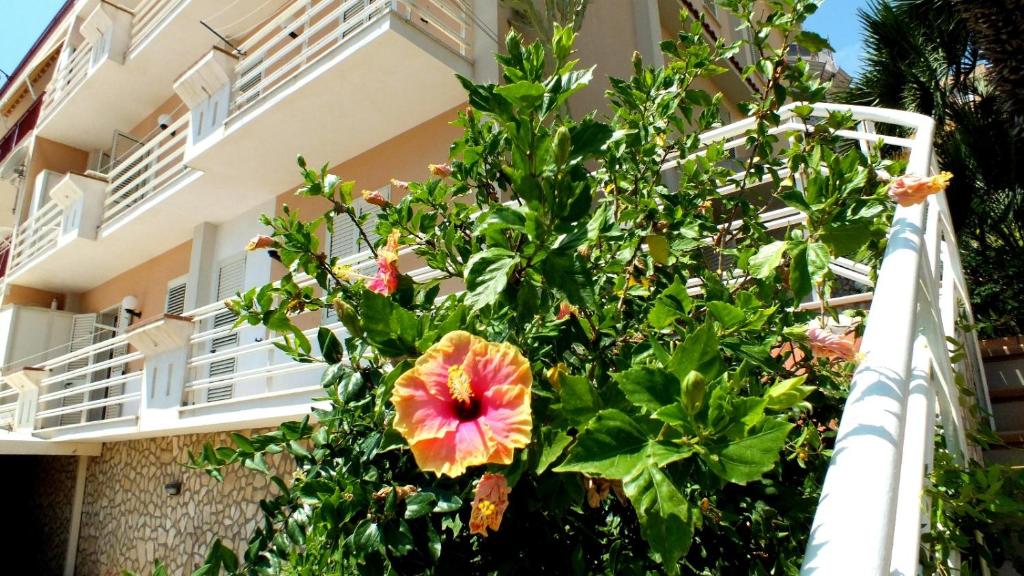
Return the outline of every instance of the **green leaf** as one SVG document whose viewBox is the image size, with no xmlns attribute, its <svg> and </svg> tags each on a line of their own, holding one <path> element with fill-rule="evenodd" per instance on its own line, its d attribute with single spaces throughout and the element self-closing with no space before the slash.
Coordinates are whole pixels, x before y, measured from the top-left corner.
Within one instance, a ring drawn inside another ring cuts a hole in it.
<svg viewBox="0 0 1024 576">
<path fill-rule="evenodd" d="M 648 315 L 648 321 L 657 329 L 664 329 L 670 326 L 678 319 L 688 314 L 693 306 L 692 298 L 688 295 L 685 284 L 680 277 L 676 277 L 671 285 L 658 296 L 652 309 Z"/>
<path fill-rule="evenodd" d="M 422 492 L 422 491 L 411 495 L 405 499 L 406 508 L 404 516 L 407 519 L 414 519 L 425 515 L 431 512 L 434 508 L 437 502 L 437 496 L 429 492 Z"/>
<path fill-rule="evenodd" d="M 495 93 L 503 97 L 514 105 L 527 108 L 533 108 L 540 104 L 543 99 L 545 92 L 545 87 L 538 83 L 523 81 L 510 84 L 499 86 L 494 89 Z"/>
<path fill-rule="evenodd" d="M 783 241 L 776 241 L 761 247 L 755 255 L 751 257 L 748 264 L 750 274 L 757 278 L 767 278 L 771 276 L 779 266 L 785 253 L 787 246 L 787 242 Z"/>
<path fill-rule="evenodd" d="M 368 519 L 363 519 L 356 527 L 353 533 L 352 538 L 357 548 L 364 551 L 381 550 L 383 549 L 381 533 L 377 524 Z"/>
<path fill-rule="evenodd" d="M 816 33 L 806 30 L 805 30 L 798 33 L 795 38 L 796 43 L 813 53 L 817 53 L 827 49 L 830 49 L 831 47 L 827 39 Z"/>
<path fill-rule="evenodd" d="M 820 242 L 812 242 L 808 244 L 807 253 L 807 263 L 809 276 L 813 284 L 820 281 L 828 270 L 831 258 L 828 246 Z"/>
<path fill-rule="evenodd" d="M 778 419 L 768 419 L 750 435 L 739 440 L 723 444 L 708 446 L 708 451 L 700 455 L 702 459 L 715 474 L 730 482 L 742 484 L 758 479 L 765 473 L 773 469 L 779 458 L 787 436 L 794 424 Z"/>
<path fill-rule="evenodd" d="M 871 232 L 871 223 L 867 221 L 856 221 L 844 223 L 830 223 L 826 225 L 820 239 L 830 247 L 834 253 L 840 256 L 856 254 L 872 237 Z"/>
<path fill-rule="evenodd" d="M 655 552 L 659 554 L 666 573 L 672 575 L 679 574 L 678 562 L 686 553 L 690 546 L 694 534 L 695 524 L 699 517 L 690 507 L 684 496 L 666 475 L 656 467 L 647 465 L 640 468 L 633 474 L 624 479 L 622 487 L 637 513 L 643 537 Z"/>
<path fill-rule="evenodd" d="M 680 381 L 671 373 L 663 369 L 650 367 L 638 367 L 612 375 L 627 399 L 635 405 L 654 413 L 666 406 L 678 402 L 680 397 Z"/>
<path fill-rule="evenodd" d="M 549 427 L 541 427 L 542 450 L 535 467 L 535 474 L 541 474 L 549 468 L 564 452 L 566 447 L 572 442 L 572 438 L 566 432 Z"/>
<path fill-rule="evenodd" d="M 418 321 L 415 314 L 397 305 L 388 297 L 366 290 L 363 294 L 363 322 L 367 339 L 384 356 L 396 357 L 416 354 L 417 350 L 415 343 L 417 339 Z"/>
<path fill-rule="evenodd" d="M 746 317 L 743 311 L 736 307 L 724 302 L 718 301 L 712 301 L 707 304 L 708 309 L 714 317 L 717 320 L 726 328 L 731 328 L 738 325 L 743 322 Z"/>
<path fill-rule="evenodd" d="M 692 371 L 696 371 L 702 374 L 707 381 L 713 380 L 723 373 L 725 368 L 719 348 L 719 340 L 712 324 L 708 323 L 702 326 L 686 337 L 673 353 L 671 361 L 671 371 L 680 379 L 684 378 Z"/>
<path fill-rule="evenodd" d="M 330 364 L 336 364 L 342 361 L 343 355 L 341 343 L 331 330 L 321 325 L 318 331 L 317 337 L 321 352 L 326 362 Z"/>
<path fill-rule="evenodd" d="M 662 423 L 645 418 L 640 423 L 621 411 L 609 409 L 599 413 L 578 436 L 576 442 L 571 448 L 564 462 L 553 470 L 557 472 L 579 472 L 598 477 L 613 479 L 622 479 L 634 473 L 638 467 L 647 465 L 662 466 L 672 462 L 684 459 L 692 454 L 692 449 L 657 440 Z"/>
<path fill-rule="evenodd" d="M 801 301 L 811 292 L 812 287 L 810 274 L 808 268 L 808 254 L 806 242 L 792 243 L 789 251 L 791 260 L 789 279 L 790 288 L 796 300 Z"/>
<path fill-rule="evenodd" d="M 502 248 L 491 248 L 471 256 L 466 266 L 466 283 L 468 295 L 465 301 L 475 309 L 479 309 L 494 302 L 504 289 L 507 283 L 509 274 L 517 262 L 517 254 Z"/>
<path fill-rule="evenodd" d="M 584 377 L 567 374 L 562 374 L 559 380 L 562 413 L 573 423 L 582 423 L 587 421 L 597 412 L 598 404 L 596 395 L 588 379 Z"/>
<path fill-rule="evenodd" d="M 786 410 L 795 406 L 802 402 L 806 396 L 816 389 L 811 386 L 804 386 L 807 376 L 802 375 L 797 377 L 779 381 L 765 392 L 764 397 L 767 402 L 767 408 L 774 410 Z"/>
</svg>

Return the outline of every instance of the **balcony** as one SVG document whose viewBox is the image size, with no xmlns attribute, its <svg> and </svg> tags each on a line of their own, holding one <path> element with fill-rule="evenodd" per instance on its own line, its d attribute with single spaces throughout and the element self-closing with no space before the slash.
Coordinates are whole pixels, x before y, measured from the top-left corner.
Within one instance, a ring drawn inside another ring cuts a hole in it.
<svg viewBox="0 0 1024 576">
<path fill-rule="evenodd" d="M 297 142 L 306 156 L 341 163 L 465 102 L 465 94 L 453 75 L 473 76 L 471 26 L 462 8 L 453 0 L 298 0 L 240 44 L 241 59 L 213 53 L 196 63 L 174 86 L 192 111 L 192 131 L 186 163 L 209 174 L 205 184 L 214 190 L 229 186 L 236 191 L 235 206 L 253 206 L 294 184 L 294 158 Z"/>
<path fill-rule="evenodd" d="M 138 363 L 143 354 L 130 348 L 126 335 L 119 335 L 85 347 L 77 346 L 74 340 L 68 345 L 73 351 L 39 365 L 43 372 L 38 379 L 38 407 L 35 414 L 34 434 L 41 438 L 52 438 L 58 435 L 89 437 L 99 434 L 105 436 L 136 428 L 141 394 L 142 372 Z M 88 334 L 90 342 L 94 334 Z"/>
<path fill-rule="evenodd" d="M 159 254 L 169 246 L 178 244 L 191 234 L 192 220 L 169 220 L 168 215 L 189 208 L 166 200 L 203 174 L 183 165 L 188 117 L 181 115 L 153 137 L 114 163 L 106 176 L 94 173 L 65 175 L 49 192 L 50 200 L 15 228 L 8 279 L 19 284 L 48 290 L 67 291 L 88 290 L 120 272 Z M 148 209 L 161 205 L 160 215 Z"/>
<path fill-rule="evenodd" d="M 142 0 L 131 10 L 117 3 L 101 0 L 92 11 L 78 20 L 82 23 L 69 34 L 52 82 L 51 95 L 41 115 L 39 133 L 44 137 L 87 151 L 107 148 L 111 142 L 111 128 L 136 126 L 173 94 L 172 85 L 177 76 L 203 54 L 220 41 L 199 22 L 215 14 L 224 22 L 240 20 L 254 11 L 248 2 L 238 2 L 226 8 L 222 0 Z M 269 0 L 259 11 L 272 10 L 285 0 Z"/>
</svg>

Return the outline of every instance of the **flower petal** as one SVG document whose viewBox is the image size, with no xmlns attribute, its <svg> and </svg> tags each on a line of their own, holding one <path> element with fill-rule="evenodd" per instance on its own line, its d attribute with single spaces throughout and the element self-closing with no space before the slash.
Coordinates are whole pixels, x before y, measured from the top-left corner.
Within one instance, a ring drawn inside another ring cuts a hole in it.
<svg viewBox="0 0 1024 576">
<path fill-rule="evenodd" d="M 468 467 L 486 463 L 488 457 L 490 442 L 489 433 L 475 421 L 460 422 L 458 428 L 442 437 L 428 439 L 409 444 L 420 469 L 434 472 L 439 475 L 460 476 Z"/>
<path fill-rule="evenodd" d="M 465 362 L 465 369 L 472 382 L 474 395 L 481 397 L 485 395 L 487 390 L 494 386 L 520 386 L 529 389 L 532 384 L 532 375 L 529 363 L 514 345 L 505 343 L 497 344 L 480 339 L 476 339 Z"/>
<path fill-rule="evenodd" d="M 396 415 L 393 426 L 405 437 L 410 444 L 431 438 L 438 438 L 455 431 L 459 421 L 451 401 L 447 396 L 447 389 L 429 385 L 421 379 L 414 368 L 401 375 L 395 383 L 391 400 L 396 408 Z"/>
<path fill-rule="evenodd" d="M 515 450 L 527 446 L 531 440 L 532 418 L 530 407 L 530 389 L 520 386 L 497 386 L 489 390 L 481 401 L 481 414 L 478 420 L 491 434 L 493 440 L 487 463 L 498 464 L 510 464 Z"/>
<path fill-rule="evenodd" d="M 432 386 L 439 386 L 444 389 L 446 396 L 449 370 L 452 366 L 462 365 L 473 343 L 477 338 L 465 331 L 454 331 L 446 334 L 443 338 L 428 349 L 416 362 L 415 368 L 423 380 Z"/>
</svg>

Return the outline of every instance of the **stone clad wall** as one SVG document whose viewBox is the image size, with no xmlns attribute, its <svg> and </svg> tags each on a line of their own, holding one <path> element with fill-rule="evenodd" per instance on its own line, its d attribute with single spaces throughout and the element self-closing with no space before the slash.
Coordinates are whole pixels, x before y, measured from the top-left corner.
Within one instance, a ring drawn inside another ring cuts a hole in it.
<svg viewBox="0 0 1024 576">
<path fill-rule="evenodd" d="M 230 444 L 228 433 L 175 436 L 104 444 L 102 456 L 91 458 L 88 467 L 76 567 L 77 576 L 120 575 L 124 569 L 148 575 L 155 559 L 163 560 L 171 574 L 189 574 L 201 563 L 213 539 L 218 537 L 240 555 L 260 516 L 258 502 L 276 489 L 260 473 L 236 468 L 226 471 L 224 483 L 219 483 L 201 472 L 184 468 L 188 451 L 198 451 L 206 441 L 217 446 Z M 290 458 L 268 458 L 268 465 L 282 476 L 290 473 Z M 175 497 L 165 493 L 164 485 L 175 480 L 182 482 L 181 493 Z"/>
</svg>

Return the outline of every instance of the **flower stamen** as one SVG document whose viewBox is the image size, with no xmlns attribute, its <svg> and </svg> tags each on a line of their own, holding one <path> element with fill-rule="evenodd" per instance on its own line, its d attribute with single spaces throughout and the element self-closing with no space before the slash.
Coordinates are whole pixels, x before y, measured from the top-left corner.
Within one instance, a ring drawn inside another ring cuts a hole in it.
<svg viewBox="0 0 1024 576">
<path fill-rule="evenodd" d="M 464 404 L 470 404 L 473 398 L 470 378 L 466 373 L 462 366 L 457 365 L 449 368 L 447 385 L 451 396 L 453 399 Z"/>
</svg>

